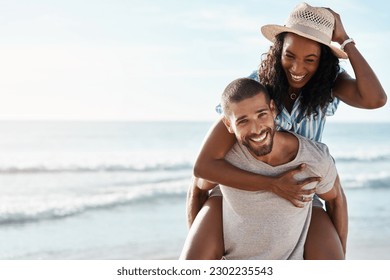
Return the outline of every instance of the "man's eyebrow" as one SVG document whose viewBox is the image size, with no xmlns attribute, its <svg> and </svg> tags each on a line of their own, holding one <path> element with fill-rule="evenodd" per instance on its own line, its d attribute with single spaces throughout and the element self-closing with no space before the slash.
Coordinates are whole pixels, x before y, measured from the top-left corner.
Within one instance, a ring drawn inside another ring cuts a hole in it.
<svg viewBox="0 0 390 280">
<path fill-rule="evenodd" d="M 265 108 L 261 108 L 256 111 L 256 114 L 258 114 L 268 110 L 268 108 L 264 107 Z M 246 116 L 248 115 L 245 115 L 238 117 L 235 122 L 237 123 L 238 122 L 248 117 Z"/>
<path fill-rule="evenodd" d="M 268 108 L 261 108 L 257 110 L 256 113 L 260 113 L 268 110 Z"/>
<path fill-rule="evenodd" d="M 245 115 L 238 117 L 235 122 L 237 123 L 238 122 L 248 117 L 246 116 L 248 115 Z"/>
</svg>

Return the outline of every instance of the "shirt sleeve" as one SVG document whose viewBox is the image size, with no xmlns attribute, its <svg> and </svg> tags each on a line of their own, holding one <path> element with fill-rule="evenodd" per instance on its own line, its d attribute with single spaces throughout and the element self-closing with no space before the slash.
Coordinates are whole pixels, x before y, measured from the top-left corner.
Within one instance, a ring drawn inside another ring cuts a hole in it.
<svg viewBox="0 0 390 280">
<path fill-rule="evenodd" d="M 335 113 L 337 109 L 340 102 L 340 101 L 336 96 L 335 98 L 332 91 L 332 93 L 333 101 L 329 103 L 329 104 L 326 111 L 326 116 L 333 116 Z M 343 69 L 345 68 L 340 67 L 339 72 L 335 80 L 337 79 L 338 75 L 339 75 L 347 70 Z"/>
<path fill-rule="evenodd" d="M 219 114 L 222 115 L 223 114 L 223 110 L 221 104 L 219 104 L 215 107 L 215 111 Z"/>
<path fill-rule="evenodd" d="M 216 186 L 212 189 L 209 191 L 209 197 L 222 196 L 223 196 L 219 185 Z"/>
<path fill-rule="evenodd" d="M 326 159 L 323 159 L 328 161 L 328 165 L 322 177 L 322 179 L 317 186 L 316 194 L 322 194 L 327 192 L 331 190 L 334 185 L 337 175 L 337 171 L 334 160 L 331 156 L 332 155 L 328 154 Z"/>
<path fill-rule="evenodd" d="M 326 116 L 333 116 L 335 113 L 338 107 L 340 100 L 336 97 L 334 97 L 332 102 L 330 103 L 329 104 L 326 111 Z"/>
<path fill-rule="evenodd" d="M 258 82 L 260 82 L 259 75 L 258 71 L 256 70 L 254 71 L 247 77 L 254 80 Z"/>
</svg>

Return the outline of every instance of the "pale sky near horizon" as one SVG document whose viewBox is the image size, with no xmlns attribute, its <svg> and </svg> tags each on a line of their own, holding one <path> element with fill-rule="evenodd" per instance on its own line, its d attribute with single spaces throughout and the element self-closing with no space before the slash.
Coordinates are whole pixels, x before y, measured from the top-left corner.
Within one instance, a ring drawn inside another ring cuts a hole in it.
<svg viewBox="0 0 390 280">
<path fill-rule="evenodd" d="M 214 108 L 224 87 L 233 79 L 249 75 L 259 64 L 261 54 L 267 51 L 270 44 L 261 34 L 259 30 L 262 25 L 270 23 L 283 24 L 289 13 L 299 1 L 265 1 L 261 0 L 225 1 L 202 0 L 198 1 L 166 0 L 145 1 L 137 0 L 89 0 L 85 1 L 67 0 L 6 1 L 0 0 L 0 97 L 0 120 L 204 120 L 211 121 L 217 118 Z M 307 1 L 310 5 L 330 7 L 340 14 L 348 34 L 354 38 L 358 47 L 375 71 L 386 91 L 390 94 L 389 67 L 390 23 L 387 18 L 390 5 L 385 1 L 332 1 Z M 390 107 L 389 103 L 385 107 L 374 111 L 363 110 L 341 105 L 335 116 L 328 119 L 336 121 L 390 121 Z M 352 75 L 348 60 L 341 63 Z"/>
</svg>

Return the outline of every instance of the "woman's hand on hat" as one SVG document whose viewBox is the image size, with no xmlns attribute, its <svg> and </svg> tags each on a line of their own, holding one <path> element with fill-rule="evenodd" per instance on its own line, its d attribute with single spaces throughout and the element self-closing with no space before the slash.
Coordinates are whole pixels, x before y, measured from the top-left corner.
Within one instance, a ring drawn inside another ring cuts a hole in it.
<svg viewBox="0 0 390 280">
<path fill-rule="evenodd" d="M 332 41 L 339 43 L 341 45 L 345 40 L 349 38 L 349 37 L 346 32 L 342 23 L 340 15 L 329 8 L 325 8 L 328 10 L 332 13 L 335 19 L 335 24 L 332 37 Z"/>
</svg>

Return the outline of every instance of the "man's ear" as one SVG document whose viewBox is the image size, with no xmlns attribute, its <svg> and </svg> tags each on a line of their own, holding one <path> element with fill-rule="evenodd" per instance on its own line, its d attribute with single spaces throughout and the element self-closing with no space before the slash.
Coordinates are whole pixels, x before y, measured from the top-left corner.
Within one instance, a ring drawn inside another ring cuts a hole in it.
<svg viewBox="0 0 390 280">
<path fill-rule="evenodd" d="M 231 123 L 229 119 L 225 116 L 224 117 L 223 115 L 222 120 L 225 125 L 227 129 L 230 133 L 234 134 L 234 132 L 231 126 Z"/>
</svg>

